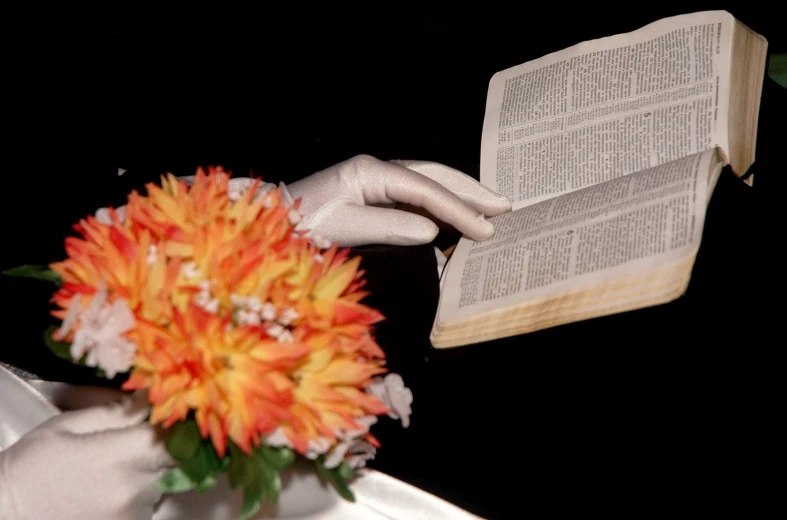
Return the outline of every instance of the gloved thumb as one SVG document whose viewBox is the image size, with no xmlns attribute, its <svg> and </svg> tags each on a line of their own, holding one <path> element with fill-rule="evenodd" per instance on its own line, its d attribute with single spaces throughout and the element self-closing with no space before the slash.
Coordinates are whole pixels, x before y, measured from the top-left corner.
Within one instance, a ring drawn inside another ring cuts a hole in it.
<svg viewBox="0 0 787 520">
<path fill-rule="evenodd" d="M 146 396 L 141 393 L 135 393 L 116 402 L 102 405 L 89 407 L 79 410 L 66 412 L 49 420 L 49 426 L 60 431 L 75 434 L 86 434 L 109 430 L 125 428 L 139 424 L 144 421 L 150 411 L 146 403 Z"/>
</svg>

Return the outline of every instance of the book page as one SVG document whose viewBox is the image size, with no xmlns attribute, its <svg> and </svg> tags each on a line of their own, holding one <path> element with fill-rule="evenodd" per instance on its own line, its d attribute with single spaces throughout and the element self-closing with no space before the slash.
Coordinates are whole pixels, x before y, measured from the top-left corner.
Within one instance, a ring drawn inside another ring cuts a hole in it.
<svg viewBox="0 0 787 520">
<path fill-rule="evenodd" d="M 464 238 L 460 240 L 448 264 L 441 299 L 439 321 L 452 321 L 541 298 L 554 297 L 648 269 L 682 260 L 696 252 L 700 243 L 709 193 L 723 166 L 714 149 L 563 195 L 491 219 L 496 229 L 495 235 L 487 241 L 477 242 Z"/>
<path fill-rule="evenodd" d="M 723 11 L 712 11 L 663 19 L 631 33 L 590 41 L 498 73 L 490 81 L 481 148 L 481 183 L 511 200 L 514 209 L 716 147 L 729 150 L 727 134 L 730 58 L 734 17 Z"/>
</svg>

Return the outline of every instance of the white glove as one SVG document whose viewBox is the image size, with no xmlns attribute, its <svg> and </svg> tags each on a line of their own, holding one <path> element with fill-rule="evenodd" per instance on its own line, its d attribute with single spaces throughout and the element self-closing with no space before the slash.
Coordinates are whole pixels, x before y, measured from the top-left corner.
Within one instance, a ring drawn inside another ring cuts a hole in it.
<svg viewBox="0 0 787 520">
<path fill-rule="evenodd" d="M 394 209 L 389 206 L 399 203 L 424 209 L 438 220 L 453 227 L 471 239 L 481 241 L 494 235 L 494 227 L 483 217 L 499 215 L 511 210 L 511 204 L 506 198 L 491 191 L 464 173 L 439 163 L 422 161 L 382 161 L 368 155 L 359 155 L 286 186 L 293 199 L 302 198 L 300 210 L 305 219 L 298 226 L 343 247 L 349 247 L 368 244 L 413 245 L 430 243 L 438 234 L 438 226 L 429 218 L 411 212 Z"/>
<path fill-rule="evenodd" d="M 53 519 L 61 520 L 82 519 L 150 520 L 161 495 L 154 483 L 169 469 L 175 465 L 153 427 L 144 421 L 148 411 L 140 394 L 127 398 L 117 404 L 93 407 L 61 414 L 47 421 L 27 434 L 5 452 L 0 453 L 0 511 L 4 520 Z"/>
<path fill-rule="evenodd" d="M 436 162 L 406 160 L 382 161 L 367 155 L 359 155 L 286 186 L 286 192 L 293 200 L 301 198 L 300 213 L 305 217 L 298 225 L 299 229 L 308 229 L 315 238 L 322 238 L 341 247 L 349 247 L 372 244 L 417 245 L 430 243 L 437 236 L 439 229 L 432 218 L 451 226 L 473 240 L 481 241 L 493 237 L 494 226 L 483 218 L 509 212 L 512 204 L 504 197 L 488 189 L 463 172 Z M 253 183 L 253 179 L 243 177 L 230 179 L 230 196 L 238 197 Z M 99 221 L 110 223 L 108 209 L 102 208 L 95 213 Z M 258 189 L 259 193 L 275 188 L 274 184 L 266 183 Z M 191 186 L 194 176 L 182 176 L 178 178 Z M 393 209 L 396 205 L 410 206 L 411 211 Z M 414 211 L 425 210 L 430 216 L 417 215 Z M 117 209 L 122 218 L 125 210 L 123 206 Z"/>
</svg>

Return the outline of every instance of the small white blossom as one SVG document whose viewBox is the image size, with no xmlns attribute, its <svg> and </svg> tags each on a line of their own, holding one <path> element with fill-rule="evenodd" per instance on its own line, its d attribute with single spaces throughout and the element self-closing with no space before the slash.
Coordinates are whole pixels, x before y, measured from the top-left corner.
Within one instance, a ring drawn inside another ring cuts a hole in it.
<svg viewBox="0 0 787 520">
<path fill-rule="evenodd" d="M 289 330 L 284 330 L 278 337 L 278 341 L 279 341 L 283 343 L 293 343 L 294 339 L 292 335 Z"/>
<path fill-rule="evenodd" d="M 325 454 L 329 450 L 331 446 L 331 442 L 327 438 L 320 436 L 318 440 L 312 439 L 309 440 L 307 451 L 305 454 L 306 458 L 313 460 L 317 459 L 321 455 Z"/>
<path fill-rule="evenodd" d="M 243 196 L 246 191 L 246 187 L 238 184 L 239 183 L 234 183 L 230 182 L 228 188 L 228 197 L 232 202 L 236 202 Z"/>
<path fill-rule="evenodd" d="M 158 257 L 158 253 L 157 246 L 154 244 L 150 244 L 146 261 L 148 266 L 149 266 L 153 265 L 156 261 Z"/>
<path fill-rule="evenodd" d="M 263 310 L 263 305 L 259 298 L 255 296 L 251 296 L 246 298 L 245 304 L 251 312 L 259 313 Z"/>
<path fill-rule="evenodd" d="M 253 198 L 255 202 L 261 198 L 261 197 L 265 196 L 267 198 L 263 201 L 263 205 L 268 209 L 271 205 L 266 205 L 266 201 L 269 204 L 273 204 L 268 194 L 275 189 L 275 185 L 271 183 L 262 183 L 257 189 Z"/>
<path fill-rule="evenodd" d="M 95 217 L 98 222 L 105 225 L 114 225 L 110 212 L 108 208 L 100 208 L 95 212 Z M 126 207 L 125 205 L 114 210 L 121 224 L 125 222 L 126 214 Z"/>
<path fill-rule="evenodd" d="M 314 257 L 315 262 L 319 264 L 325 263 L 324 262 L 324 258 L 322 255 L 318 254 L 317 253 Z"/>
<path fill-rule="evenodd" d="M 301 221 L 302 217 L 300 213 L 296 210 L 295 209 L 291 209 L 288 214 L 288 217 L 291 224 L 294 225 Z"/>
<path fill-rule="evenodd" d="M 240 309 L 237 314 L 237 322 L 239 326 L 246 325 L 260 325 L 261 322 L 259 314 L 245 309 Z"/>
<path fill-rule="evenodd" d="M 332 445 L 327 438 L 320 436 L 318 440 L 310 439 L 305 455 L 308 459 L 313 460 L 326 453 Z M 274 447 L 284 447 L 293 448 L 292 444 L 280 426 L 272 432 L 266 435 L 264 439 L 264 444 Z"/>
<path fill-rule="evenodd" d="M 200 276 L 200 273 L 195 262 L 188 262 L 186 263 L 182 264 L 180 269 L 182 274 L 187 280 L 196 278 Z"/>
<path fill-rule="evenodd" d="M 281 325 L 275 324 L 271 324 L 267 329 L 267 334 L 271 337 L 276 338 L 278 339 L 285 331 L 285 330 Z"/>
<path fill-rule="evenodd" d="M 401 376 L 394 373 L 390 373 L 383 379 L 379 377 L 374 378 L 370 384 L 366 386 L 366 392 L 379 398 L 389 410 L 389 417 L 396 419 L 400 419 L 404 428 L 408 427 L 410 423 L 410 416 L 412 412 L 411 405 L 413 401 L 413 395 L 411 390 L 405 386 Z"/>
<path fill-rule="evenodd" d="M 282 325 L 287 326 L 291 324 L 295 320 L 300 316 L 293 308 L 286 308 L 278 317 L 277 321 Z"/>
<path fill-rule="evenodd" d="M 274 321 L 276 318 L 276 307 L 272 304 L 270 302 L 266 302 L 266 303 L 262 305 L 261 314 L 262 318 L 266 321 Z"/>
<path fill-rule="evenodd" d="M 66 315 L 57 333 L 58 337 L 62 338 L 68 334 L 77 322 L 83 309 L 79 295 L 74 295 L 70 304 Z"/>
<path fill-rule="evenodd" d="M 220 301 L 216 298 L 212 298 L 210 291 L 210 281 L 205 280 L 199 284 L 200 291 L 195 298 L 195 303 L 208 312 L 215 314 L 218 312 Z"/>
<path fill-rule="evenodd" d="M 210 298 L 206 300 L 202 299 L 197 299 L 197 304 L 201 307 L 206 311 L 213 314 L 217 314 L 219 307 L 220 303 L 217 298 Z"/>
<path fill-rule="evenodd" d="M 266 435 L 264 442 L 267 445 L 274 447 L 284 447 L 293 448 L 292 444 L 284 432 L 281 427 L 277 427 L 274 431 Z"/>
<path fill-rule="evenodd" d="M 105 225 L 112 225 L 112 219 L 110 214 L 108 208 L 100 208 L 95 212 L 95 217 L 98 222 Z"/>
<path fill-rule="evenodd" d="M 311 238 L 316 246 L 321 249 L 329 249 L 332 245 L 331 241 L 324 237 L 320 235 L 315 235 Z"/>
</svg>

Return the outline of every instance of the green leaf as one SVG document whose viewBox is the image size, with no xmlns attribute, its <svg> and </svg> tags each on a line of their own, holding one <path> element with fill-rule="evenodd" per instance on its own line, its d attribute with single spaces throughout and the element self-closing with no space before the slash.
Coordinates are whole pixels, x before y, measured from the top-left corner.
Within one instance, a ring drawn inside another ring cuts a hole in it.
<svg viewBox="0 0 787 520">
<path fill-rule="evenodd" d="M 353 479 L 355 475 L 353 469 L 344 460 L 339 467 L 338 465 L 338 473 L 341 478 L 345 480 L 349 480 Z"/>
<path fill-rule="evenodd" d="M 331 483 L 340 495 L 345 499 L 351 502 L 355 501 L 354 495 L 345 482 L 354 476 L 354 472 L 351 467 L 344 462 L 336 468 L 328 469 L 324 467 L 324 460 L 321 456 L 315 462 L 318 474 L 322 480 Z M 347 479 L 342 475 L 348 475 Z"/>
<path fill-rule="evenodd" d="M 194 456 L 190 459 L 186 460 L 180 462 L 180 466 L 183 470 L 193 481 L 201 484 L 208 478 L 221 471 L 221 462 L 211 443 L 203 441 L 200 445 Z"/>
<path fill-rule="evenodd" d="M 25 277 L 48 281 L 55 283 L 58 287 L 62 287 L 62 279 L 60 275 L 45 266 L 39 265 L 23 265 L 3 271 L 3 274 L 14 277 Z"/>
<path fill-rule="evenodd" d="M 259 487 L 251 489 L 244 489 L 244 499 L 241 514 L 238 520 L 246 520 L 258 512 L 264 499 L 264 491 L 262 487 Z"/>
<path fill-rule="evenodd" d="M 277 470 L 283 470 L 288 468 L 295 462 L 295 455 L 294 451 L 286 447 L 278 448 L 267 446 L 262 446 L 259 451 L 260 451 L 265 461 Z"/>
<path fill-rule="evenodd" d="M 250 456 L 245 453 L 232 442 L 228 442 L 228 448 L 230 456 L 227 472 L 230 485 L 234 488 L 242 487 L 244 488 L 258 485 L 260 476 L 258 465 L 253 456 Z"/>
<path fill-rule="evenodd" d="M 269 464 L 260 450 L 254 450 L 254 458 L 257 464 L 260 476 L 261 483 L 266 492 L 269 499 L 274 503 L 277 501 L 281 490 L 281 483 L 279 471 Z"/>
<path fill-rule="evenodd" d="M 175 460 L 182 462 L 192 459 L 197 453 L 203 441 L 200 435 L 198 427 L 194 420 L 188 419 L 188 420 L 177 423 L 171 428 L 171 431 L 166 441 L 166 446 L 169 453 Z"/>
<path fill-rule="evenodd" d="M 228 441 L 229 463 L 227 470 L 228 478 L 232 488 L 243 487 L 244 499 L 240 520 L 245 520 L 254 515 L 260 508 L 266 492 L 266 486 L 263 480 L 261 467 L 255 455 L 249 456 L 233 443 Z"/>
<path fill-rule="evenodd" d="M 205 493 L 209 491 L 214 487 L 215 487 L 218 481 L 217 477 L 214 475 L 208 475 L 204 480 L 197 485 L 197 491 L 201 493 Z"/>
<path fill-rule="evenodd" d="M 340 495 L 346 500 L 351 502 L 355 501 L 354 495 L 349 488 L 344 480 L 338 474 L 338 472 L 332 472 L 332 481 L 336 489 Z"/>
<path fill-rule="evenodd" d="M 234 488 L 243 488 L 244 494 L 244 501 L 242 519 L 245 519 L 255 514 L 259 509 L 263 500 L 268 499 L 274 503 L 278 500 L 282 487 L 280 470 L 289 467 L 295 461 L 295 455 L 291 450 L 284 448 L 274 448 L 265 446 L 252 449 L 251 455 L 244 453 L 235 443 L 229 442 L 228 449 L 230 454 L 227 472 L 230 484 Z"/>
<path fill-rule="evenodd" d="M 223 462 L 219 458 L 211 442 L 207 440 L 202 439 L 195 421 L 191 419 L 177 423 L 173 426 L 165 443 L 167 449 L 171 456 L 177 461 L 183 473 L 191 479 L 195 486 L 207 489 L 216 484 L 209 479 L 215 479 L 215 475 L 225 467 Z"/>
<path fill-rule="evenodd" d="M 185 474 L 181 468 L 176 468 L 163 475 L 156 483 L 156 488 L 165 493 L 179 493 L 189 491 L 195 488 L 195 483 Z"/>
<path fill-rule="evenodd" d="M 58 330 L 59 326 L 51 325 L 46 330 L 44 334 L 44 341 L 47 347 L 59 358 L 72 362 L 74 361 L 70 353 L 70 343 L 61 342 L 54 340 L 52 336 L 54 332 Z"/>
</svg>

